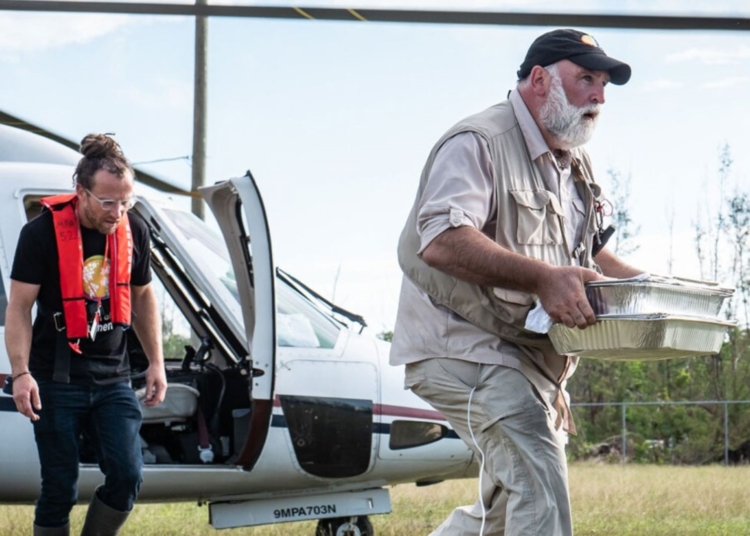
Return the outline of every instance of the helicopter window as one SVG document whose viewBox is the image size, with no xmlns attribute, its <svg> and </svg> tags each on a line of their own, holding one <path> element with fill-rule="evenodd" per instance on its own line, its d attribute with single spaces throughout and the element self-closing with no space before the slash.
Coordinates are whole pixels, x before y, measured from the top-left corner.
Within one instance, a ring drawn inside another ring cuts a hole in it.
<svg viewBox="0 0 750 536">
<path fill-rule="evenodd" d="M 438 423 L 414 421 L 394 420 L 391 425 L 389 446 L 391 450 L 395 450 L 412 448 L 428 444 L 439 440 L 447 436 L 449 432 L 448 428 Z"/>
<path fill-rule="evenodd" d="M 334 347 L 338 338 L 340 329 L 336 324 L 306 299 L 281 280 L 277 278 L 277 327 L 278 345 L 284 347 L 320 348 L 329 349 Z"/>
<path fill-rule="evenodd" d="M 188 322 L 170 294 L 166 290 L 160 279 L 154 274 L 152 281 L 152 286 L 155 292 L 159 306 L 162 323 L 163 349 L 164 358 L 168 360 L 182 360 L 185 353 L 185 346 L 191 345 L 191 330 Z"/>
<path fill-rule="evenodd" d="M 243 320 L 236 279 L 226 246 L 216 231 L 190 213 L 172 209 L 163 210 L 183 235 L 182 244 L 188 249 L 196 263 L 220 296 L 223 296 L 239 326 L 243 326 Z M 338 339 L 340 328 L 337 324 L 308 300 L 282 281 L 277 279 L 277 325 L 278 345 L 285 347 L 333 349 Z"/>
<path fill-rule="evenodd" d="M 182 234 L 181 242 L 188 252 L 190 257 L 206 277 L 206 281 L 211 285 L 223 304 L 227 306 L 237 326 L 242 327 L 244 323 L 236 280 L 227 248 L 223 240 L 217 232 L 192 214 L 184 211 L 164 208 L 164 212 Z"/>
<path fill-rule="evenodd" d="M 26 215 L 27 221 L 30 221 L 41 213 L 43 207 L 40 200 L 44 197 L 47 197 L 44 195 L 28 195 L 24 197 L 24 208 Z"/>
<path fill-rule="evenodd" d="M 313 475 L 325 478 L 345 478 L 362 474 L 369 468 L 372 443 L 373 409 L 371 400 L 281 395 L 279 398 L 297 459 L 302 469 Z"/>
</svg>

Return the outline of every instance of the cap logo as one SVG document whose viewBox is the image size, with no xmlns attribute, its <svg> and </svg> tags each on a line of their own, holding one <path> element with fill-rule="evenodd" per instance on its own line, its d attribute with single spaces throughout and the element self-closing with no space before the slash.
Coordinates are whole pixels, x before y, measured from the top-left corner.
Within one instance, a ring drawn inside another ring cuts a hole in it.
<svg viewBox="0 0 750 536">
<path fill-rule="evenodd" d="M 597 42 L 591 35 L 585 34 L 580 37 L 581 42 L 587 45 L 592 46 L 599 48 L 600 48 Z"/>
</svg>

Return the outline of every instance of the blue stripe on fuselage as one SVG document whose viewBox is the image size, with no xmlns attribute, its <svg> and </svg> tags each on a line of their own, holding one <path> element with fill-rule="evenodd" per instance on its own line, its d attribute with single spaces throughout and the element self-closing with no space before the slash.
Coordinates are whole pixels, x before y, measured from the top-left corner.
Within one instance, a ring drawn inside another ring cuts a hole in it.
<svg viewBox="0 0 750 536">
<path fill-rule="evenodd" d="M 15 403 L 12 397 L 4 396 L 0 396 L 0 412 L 16 412 L 17 410 Z M 378 434 L 390 434 L 391 423 L 373 423 L 373 433 Z M 282 415 L 273 415 L 271 426 L 275 428 L 287 428 L 286 418 Z M 458 439 L 457 433 L 451 429 L 445 437 L 453 439 Z"/>
</svg>

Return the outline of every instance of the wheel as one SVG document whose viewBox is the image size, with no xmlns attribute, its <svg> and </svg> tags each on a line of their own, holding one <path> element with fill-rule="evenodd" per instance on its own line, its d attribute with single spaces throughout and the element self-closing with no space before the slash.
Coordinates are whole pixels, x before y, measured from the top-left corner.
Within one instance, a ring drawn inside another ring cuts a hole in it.
<svg viewBox="0 0 750 536">
<path fill-rule="evenodd" d="M 374 536 L 374 530 L 370 521 L 366 516 L 361 516 L 357 517 L 351 517 L 324 519 L 319 521 L 316 531 L 316 536 Z"/>
</svg>

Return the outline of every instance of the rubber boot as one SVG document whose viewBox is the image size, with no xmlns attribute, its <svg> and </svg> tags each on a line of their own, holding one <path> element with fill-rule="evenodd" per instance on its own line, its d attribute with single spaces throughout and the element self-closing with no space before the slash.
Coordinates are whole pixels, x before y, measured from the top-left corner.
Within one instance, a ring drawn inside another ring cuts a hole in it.
<svg viewBox="0 0 750 536">
<path fill-rule="evenodd" d="M 69 536 L 70 523 L 69 523 L 61 527 L 41 527 L 34 524 L 33 531 L 33 536 Z"/>
<path fill-rule="evenodd" d="M 118 534 L 130 513 L 116 510 L 110 507 L 101 501 L 95 491 L 94 495 L 90 503 L 87 513 L 84 525 L 82 529 L 81 536 L 114 536 Z"/>
</svg>

